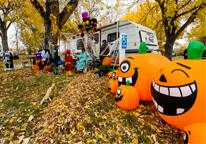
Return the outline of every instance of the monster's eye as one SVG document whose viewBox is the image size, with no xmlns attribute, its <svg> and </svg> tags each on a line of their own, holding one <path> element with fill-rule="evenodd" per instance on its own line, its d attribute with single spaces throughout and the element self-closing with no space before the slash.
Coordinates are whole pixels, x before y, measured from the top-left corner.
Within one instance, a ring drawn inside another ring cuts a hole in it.
<svg viewBox="0 0 206 144">
<path fill-rule="evenodd" d="M 117 89 L 117 95 L 120 95 L 121 93 L 121 89 L 119 89 L 121 88 Z"/>
<path fill-rule="evenodd" d="M 124 74 L 125 73 L 130 69 L 130 62 L 128 61 L 124 61 L 121 65 L 121 70 Z"/>
<path fill-rule="evenodd" d="M 109 86 L 111 86 L 111 83 L 109 83 Z"/>
<path fill-rule="evenodd" d="M 113 73 L 112 74 L 113 77 L 117 75 L 116 74 L 115 72 Z"/>
</svg>

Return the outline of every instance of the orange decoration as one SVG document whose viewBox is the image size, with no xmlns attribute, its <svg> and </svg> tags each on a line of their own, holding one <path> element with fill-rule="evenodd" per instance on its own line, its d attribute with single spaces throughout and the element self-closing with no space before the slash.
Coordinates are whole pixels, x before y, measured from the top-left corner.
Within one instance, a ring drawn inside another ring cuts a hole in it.
<svg viewBox="0 0 206 144">
<path fill-rule="evenodd" d="M 122 85 L 126 85 L 126 81 L 128 80 L 130 81 L 130 85 L 133 86 L 138 90 L 139 94 L 140 100 L 144 101 L 148 101 L 152 100 L 152 98 L 150 92 L 150 84 L 153 76 L 156 72 L 158 70 L 164 65 L 169 62 L 171 62 L 167 58 L 163 56 L 158 54 L 149 53 L 147 54 L 137 54 L 131 55 L 125 58 L 121 63 L 119 69 L 118 76 L 119 86 Z"/>
<path fill-rule="evenodd" d="M 118 70 L 116 70 L 114 71 L 109 72 L 107 77 L 108 81 L 114 78 L 114 76 L 116 80 L 118 76 Z"/>
<path fill-rule="evenodd" d="M 50 66 L 45 66 L 43 70 L 45 71 L 52 72 L 53 70 L 54 69 Z"/>
<path fill-rule="evenodd" d="M 32 68 L 34 70 L 39 70 L 39 66 L 37 65 L 33 65 Z"/>
<path fill-rule="evenodd" d="M 35 64 L 37 65 L 41 60 L 35 60 Z"/>
<path fill-rule="evenodd" d="M 153 79 L 151 87 L 151 93 L 155 104 L 158 110 L 161 117 L 168 123 L 184 131 L 184 127 L 197 123 L 206 123 L 206 65 L 206 60 L 176 60 L 178 61 L 173 61 L 164 66 L 161 70 L 156 73 Z"/>
<path fill-rule="evenodd" d="M 108 85 L 108 90 L 112 93 L 116 93 L 116 91 L 118 87 L 118 81 L 119 80 L 115 79 L 115 76 L 113 79 L 109 80 Z"/>
<path fill-rule="evenodd" d="M 119 61 L 119 56 L 114 56 L 113 58 L 114 62 L 116 60 L 117 61 Z M 117 57 L 117 60 L 116 59 Z"/>
<path fill-rule="evenodd" d="M 102 66 L 107 66 L 111 65 L 112 61 L 113 60 L 109 57 L 105 57 L 102 62 Z"/>
<path fill-rule="evenodd" d="M 129 80 L 127 85 L 121 85 L 117 90 L 115 97 L 115 104 L 116 104 L 121 108 L 127 110 L 131 110 L 136 109 L 139 104 L 139 94 L 136 88 L 132 86 L 129 86 Z"/>
<path fill-rule="evenodd" d="M 190 125 L 185 127 L 184 130 L 184 144 L 205 144 L 206 142 L 206 124 L 204 123 L 195 123 L 197 124 Z"/>
</svg>

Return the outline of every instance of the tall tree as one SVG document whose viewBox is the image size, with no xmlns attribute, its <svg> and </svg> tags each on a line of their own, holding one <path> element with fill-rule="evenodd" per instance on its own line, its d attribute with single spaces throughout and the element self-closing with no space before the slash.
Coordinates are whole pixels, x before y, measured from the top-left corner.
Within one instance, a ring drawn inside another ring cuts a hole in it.
<svg viewBox="0 0 206 144">
<path fill-rule="evenodd" d="M 51 42 L 53 44 L 57 44 L 58 38 L 58 29 L 61 30 L 63 26 L 66 22 L 67 20 L 75 9 L 77 7 L 79 0 L 70 0 L 63 9 L 61 13 L 60 12 L 60 5 L 59 0 L 46 0 L 46 2 L 44 3 L 37 0 L 30 0 L 30 1 L 33 5 L 36 8 L 43 19 L 44 20 L 45 34 L 45 48 L 48 49 L 49 49 L 49 42 Z"/>
<path fill-rule="evenodd" d="M 195 21 L 200 11 L 204 10 L 205 12 L 206 8 L 206 1 L 204 0 L 155 0 L 158 4 L 160 8 L 162 20 L 157 23 L 158 24 L 162 23 L 164 28 L 166 40 L 164 47 L 165 47 L 165 56 L 171 60 L 172 58 L 172 52 L 175 41 L 184 30 L 191 24 Z M 176 25 L 180 23 L 180 27 L 178 29 L 178 25 Z"/>
<path fill-rule="evenodd" d="M 15 19 L 15 15 L 13 14 L 12 13 L 17 6 L 16 0 L 0 0 L 0 28 L 2 43 L 3 49 L 4 51 L 9 50 L 8 43 L 8 41 L 7 32 L 12 23 Z"/>
</svg>

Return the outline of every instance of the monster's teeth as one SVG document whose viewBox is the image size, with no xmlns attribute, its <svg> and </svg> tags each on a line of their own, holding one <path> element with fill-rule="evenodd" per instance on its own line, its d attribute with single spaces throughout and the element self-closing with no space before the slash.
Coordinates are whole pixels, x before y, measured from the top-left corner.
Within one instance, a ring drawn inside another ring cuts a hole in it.
<svg viewBox="0 0 206 144">
<path fill-rule="evenodd" d="M 182 114 L 183 113 L 185 109 L 181 108 L 177 108 L 177 112 L 176 110 L 177 114 Z"/>
<path fill-rule="evenodd" d="M 190 86 L 191 86 L 193 93 L 196 89 L 195 84 L 191 84 Z"/>
<path fill-rule="evenodd" d="M 180 87 L 182 94 L 183 98 L 184 97 L 188 96 L 192 94 L 191 90 L 189 86 L 182 86 L 184 87 Z"/>
<path fill-rule="evenodd" d="M 122 77 L 118 77 L 118 81 L 121 82 L 123 81 Z"/>
<path fill-rule="evenodd" d="M 169 93 L 168 94 L 168 89 L 169 88 L 160 86 L 160 93 L 165 94 L 163 95 L 168 95 Z"/>
<path fill-rule="evenodd" d="M 158 104 L 157 103 L 154 99 L 153 97 L 153 99 L 154 103 L 157 109 Z"/>
<path fill-rule="evenodd" d="M 155 84 L 154 87 L 157 92 L 159 92 L 159 85 Z"/>
<path fill-rule="evenodd" d="M 132 77 L 128 77 L 130 78 L 126 78 L 126 82 L 129 81 L 130 81 L 131 84 L 132 82 Z"/>
<path fill-rule="evenodd" d="M 179 88 L 175 87 L 177 88 L 169 88 L 170 92 L 170 96 L 179 97 L 181 97 L 181 94 Z"/>
<path fill-rule="evenodd" d="M 154 88 L 155 83 L 153 78 L 152 84 Z"/>
<path fill-rule="evenodd" d="M 163 109 L 164 110 L 162 106 L 158 105 L 158 111 L 162 113 L 163 113 Z"/>
<path fill-rule="evenodd" d="M 117 89 L 117 94 L 120 95 L 121 93 L 121 89 Z"/>
</svg>

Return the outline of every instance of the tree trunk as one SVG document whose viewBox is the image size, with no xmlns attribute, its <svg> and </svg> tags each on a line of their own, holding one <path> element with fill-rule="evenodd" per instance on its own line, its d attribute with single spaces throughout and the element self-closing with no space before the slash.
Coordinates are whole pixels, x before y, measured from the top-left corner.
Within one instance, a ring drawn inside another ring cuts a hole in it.
<svg viewBox="0 0 206 144">
<path fill-rule="evenodd" d="M 53 31 L 52 27 L 52 23 L 50 19 L 46 19 L 48 20 L 45 20 L 44 24 L 45 28 L 45 49 L 49 49 L 48 50 L 50 49 L 49 44 L 50 41 L 51 43 L 52 29 Z"/>
<path fill-rule="evenodd" d="M 5 51 L 9 50 L 8 44 L 7 33 L 6 27 L 2 32 L 2 42 L 3 50 Z"/>
<path fill-rule="evenodd" d="M 165 43 L 164 48 L 165 46 L 165 51 L 164 56 L 165 56 L 170 60 L 172 61 L 172 53 L 174 42 L 169 41 Z"/>
</svg>

